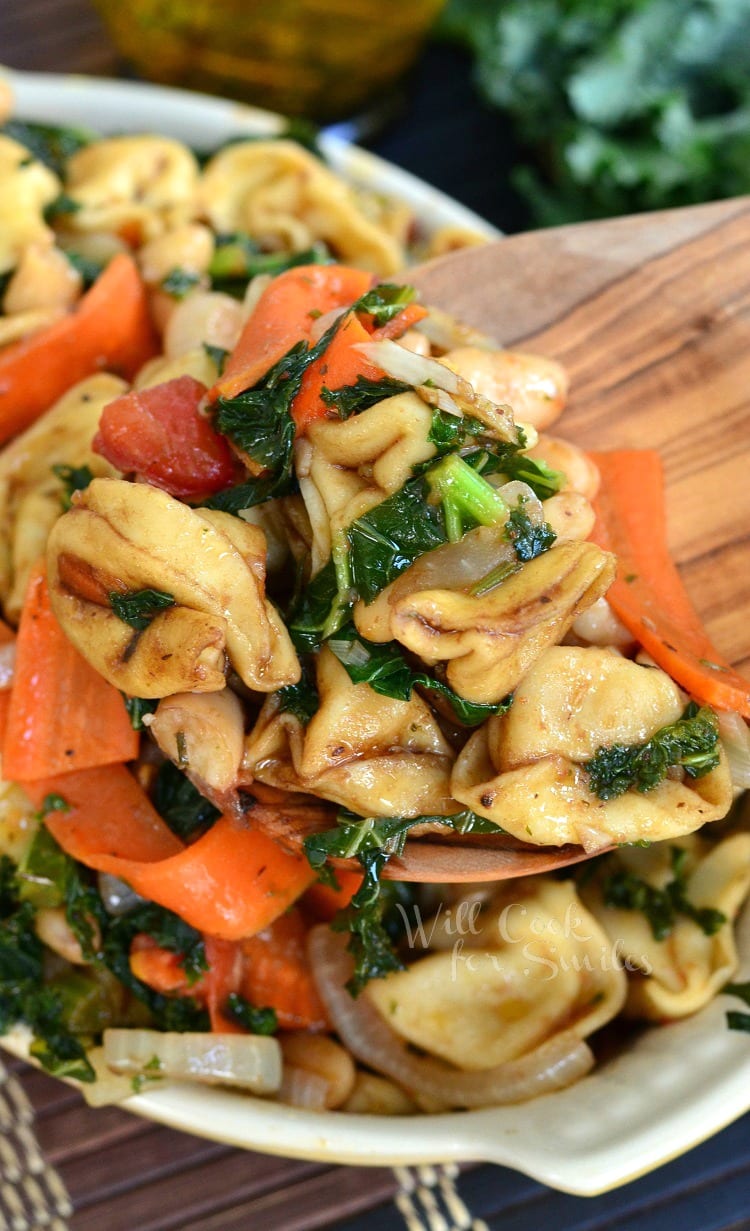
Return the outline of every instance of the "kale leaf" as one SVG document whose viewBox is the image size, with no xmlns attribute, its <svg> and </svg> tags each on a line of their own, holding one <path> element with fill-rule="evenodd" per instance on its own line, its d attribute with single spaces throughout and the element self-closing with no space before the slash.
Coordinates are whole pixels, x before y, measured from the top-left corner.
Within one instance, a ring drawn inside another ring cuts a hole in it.
<svg viewBox="0 0 750 1231">
<path fill-rule="evenodd" d="M 554 544 L 557 536 L 548 523 L 534 524 L 521 507 L 516 507 L 509 512 L 505 531 L 507 539 L 511 542 L 519 562 L 530 561 L 549 549 Z"/>
<path fill-rule="evenodd" d="M 2 134 L 26 147 L 35 158 L 43 163 L 62 179 L 66 179 L 66 165 L 69 158 L 96 139 L 96 134 L 80 128 L 58 126 L 18 120 L 10 120 L 0 128 Z"/>
<path fill-rule="evenodd" d="M 176 300 L 183 300 L 190 291 L 196 288 L 200 283 L 200 275 L 194 272 L 180 268 L 172 268 L 161 281 L 161 289 Z"/>
<path fill-rule="evenodd" d="M 196 786 L 170 761 L 165 761 L 160 767 L 156 776 L 153 793 L 154 807 L 176 835 L 184 841 L 191 840 L 206 831 L 220 815 L 220 810 L 201 794 Z"/>
<path fill-rule="evenodd" d="M 402 968 L 402 964 L 393 949 L 391 936 L 385 925 L 384 916 L 392 883 L 382 882 L 382 871 L 389 859 L 402 853 L 409 830 L 420 824 L 439 823 L 459 833 L 500 833 L 498 826 L 467 809 L 451 816 L 385 817 L 362 818 L 344 811 L 338 814 L 338 828 L 309 836 L 305 841 L 305 851 L 312 868 L 321 871 L 330 857 L 349 858 L 356 857 L 363 869 L 364 880 L 348 906 L 333 922 L 334 928 L 351 933 L 348 949 L 355 959 L 354 974 L 347 985 L 353 997 L 358 995 L 369 980 Z"/>
<path fill-rule="evenodd" d="M 143 719 L 145 715 L 154 713 L 158 704 L 158 700 L 135 697 L 122 693 L 124 703 L 134 730 L 141 730 L 143 727 Z"/>
<path fill-rule="evenodd" d="M 615 908 L 633 910 L 643 913 L 649 922 L 654 939 L 663 942 L 671 933 L 679 915 L 689 918 L 708 936 L 714 935 L 727 921 L 726 916 L 717 909 L 696 907 L 687 897 L 686 869 L 687 851 L 674 845 L 671 849 L 672 880 L 661 889 L 656 888 L 632 872 L 622 869 L 609 876 L 601 885 L 605 905 Z"/>
<path fill-rule="evenodd" d="M 275 1034 L 278 1029 L 278 1020 L 276 1012 L 273 1008 L 254 1006 L 239 994 L 232 992 L 228 996 L 224 1011 L 226 1015 L 240 1024 L 251 1034 L 267 1036 Z"/>
<path fill-rule="evenodd" d="M 302 676 L 298 683 L 284 687 L 275 694 L 281 712 L 290 712 L 304 725 L 308 724 L 319 708 L 319 696 L 310 660 L 305 656 L 302 662 Z"/>
<path fill-rule="evenodd" d="M 604 800 L 614 798 L 633 788 L 642 793 L 650 791 L 664 779 L 670 767 L 681 766 L 690 778 L 700 778 L 719 764 L 718 725 L 716 717 L 708 707 L 699 707 L 691 701 L 681 719 L 660 729 L 646 743 L 631 745 L 616 744 L 599 749 L 593 758 L 584 764 L 592 791 Z"/>
<path fill-rule="evenodd" d="M 63 489 L 60 497 L 63 509 L 67 511 L 71 507 L 73 493 L 80 490 L 85 490 L 94 478 L 92 471 L 88 465 L 77 467 L 61 464 L 56 464 L 51 467 L 53 472 L 62 483 Z"/>
<path fill-rule="evenodd" d="M 729 1029 L 750 1033 L 750 1013 L 731 1010 L 726 1013 L 727 1024 Z M 750 1008 L 750 981 L 741 984 L 730 983 L 721 988 L 724 994 L 736 996 Z"/>
<path fill-rule="evenodd" d="M 175 598 L 169 593 L 148 588 L 143 590 L 124 593 L 114 591 L 109 594 L 111 607 L 120 620 L 139 631 L 145 630 L 160 611 L 175 605 Z"/>
<path fill-rule="evenodd" d="M 347 672 L 354 683 L 367 682 L 373 690 L 381 695 L 408 702 L 414 688 L 419 685 L 444 697 L 450 704 L 457 721 L 467 727 L 480 725 L 490 716 L 507 711 L 512 701 L 512 696 L 495 705 L 476 703 L 465 700 L 445 683 L 426 673 L 412 670 L 396 643 L 375 644 L 360 637 L 353 625 L 349 624 L 337 632 L 328 644 Z"/>
<path fill-rule="evenodd" d="M 366 314 L 372 317 L 375 325 L 379 327 L 394 319 L 402 310 L 415 299 L 415 289 L 407 285 L 399 285 L 387 283 L 379 283 L 359 298 L 352 306 L 351 311 L 360 314 Z"/>
<path fill-rule="evenodd" d="M 353 385 L 347 385 L 332 389 L 323 386 L 321 392 L 321 399 L 327 407 L 336 411 L 341 419 L 346 419 L 369 408 L 383 400 L 411 390 L 410 385 L 387 376 L 377 380 L 371 380 L 359 374 Z"/>
<path fill-rule="evenodd" d="M 243 297 L 249 281 L 257 276 L 266 274 L 275 276 L 293 267 L 310 264 L 324 264 L 332 259 L 326 246 L 320 242 L 308 249 L 294 253 L 284 252 L 264 252 L 253 238 L 244 232 L 217 235 L 216 247 L 208 269 L 213 289 L 239 298 Z"/>
</svg>

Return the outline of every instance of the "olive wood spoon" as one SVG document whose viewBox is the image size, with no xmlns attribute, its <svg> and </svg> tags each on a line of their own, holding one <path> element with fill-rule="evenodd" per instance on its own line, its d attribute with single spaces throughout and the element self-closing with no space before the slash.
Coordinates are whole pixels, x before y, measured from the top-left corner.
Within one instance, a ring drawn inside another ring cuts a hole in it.
<svg viewBox="0 0 750 1231">
<path fill-rule="evenodd" d="M 663 458 L 667 482 L 669 544 L 690 596 L 712 639 L 741 672 L 750 673 L 750 481 L 750 197 L 707 205 L 539 231 L 464 250 L 409 271 L 409 280 L 420 290 L 423 300 L 510 347 L 533 350 L 561 361 L 572 380 L 569 406 L 552 430 L 586 449 L 657 448 Z M 590 857 L 580 846 L 534 848 L 501 838 L 438 841 L 432 836 L 408 841 L 402 857 L 390 860 L 384 875 L 405 880 L 444 882 L 498 880 L 552 870 Z"/>
</svg>

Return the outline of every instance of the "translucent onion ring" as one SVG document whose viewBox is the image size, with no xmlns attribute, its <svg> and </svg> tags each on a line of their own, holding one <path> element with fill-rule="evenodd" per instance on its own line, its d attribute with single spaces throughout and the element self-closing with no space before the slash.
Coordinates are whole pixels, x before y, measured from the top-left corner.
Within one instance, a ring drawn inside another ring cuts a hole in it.
<svg viewBox="0 0 750 1231">
<path fill-rule="evenodd" d="M 346 950 L 346 938 L 333 933 L 327 925 L 319 925 L 311 931 L 308 941 L 308 954 L 318 989 L 336 1032 L 344 1044 L 357 1059 L 397 1082 L 409 1092 L 434 1100 L 443 1107 L 476 1108 L 517 1103 L 569 1086 L 589 1072 L 595 1062 L 591 1050 L 572 1030 L 560 1033 L 524 1056 L 489 1069 L 470 1072 L 460 1072 L 435 1059 L 413 1055 L 406 1042 L 395 1033 L 366 997 L 353 999 L 344 986 L 352 971 L 352 962 Z"/>
</svg>

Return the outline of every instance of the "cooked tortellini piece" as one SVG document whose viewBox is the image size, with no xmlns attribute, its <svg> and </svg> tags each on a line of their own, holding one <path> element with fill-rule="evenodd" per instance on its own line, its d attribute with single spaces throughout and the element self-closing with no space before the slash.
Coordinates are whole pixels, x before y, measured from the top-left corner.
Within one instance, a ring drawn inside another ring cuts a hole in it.
<svg viewBox="0 0 750 1231">
<path fill-rule="evenodd" d="M 57 176 L 42 163 L 33 158 L 26 147 L 7 136 L 0 134 L 0 276 L 15 268 L 30 243 L 49 247 L 54 242 L 54 235 L 44 218 L 44 209 L 59 195 L 62 186 Z"/>
<path fill-rule="evenodd" d="M 198 192 L 199 209 L 218 233 L 245 231 L 266 247 L 303 251 L 319 239 L 326 242 L 340 259 L 382 275 L 392 274 L 406 263 L 404 249 L 390 233 L 363 212 L 352 189 L 303 148 L 290 140 L 239 142 L 228 147 L 211 158 L 203 171 Z"/>
<path fill-rule="evenodd" d="M 630 1016 L 658 1021 L 683 1017 L 701 1009 L 729 982 L 739 966 L 733 924 L 750 890 L 750 833 L 735 833 L 712 845 L 697 836 L 678 842 L 686 852 L 685 896 L 692 907 L 720 912 L 726 921 L 710 935 L 693 919 L 678 913 L 669 936 L 656 941 L 648 919 L 642 912 L 604 904 L 600 880 L 591 882 L 582 891 L 586 903 L 618 950 L 630 969 L 626 1010 Z M 660 843 L 646 849 L 623 848 L 604 863 L 604 878 L 618 868 L 634 875 L 659 891 L 673 879 L 673 845 Z"/>
<path fill-rule="evenodd" d="M 412 963 L 405 970 L 371 982 L 365 991 L 392 1028 L 416 1046 L 467 1071 L 487 1069 L 529 1053 L 558 1032 L 571 1029 L 584 1038 L 611 1020 L 623 1007 L 627 985 L 622 964 L 607 933 L 580 901 L 573 883 L 535 877 L 509 883 L 485 912 L 470 911 L 440 934 L 446 920 L 445 910 L 423 925 L 425 936 L 438 950 Z"/>
<path fill-rule="evenodd" d="M 615 558 L 591 543 L 562 542 L 525 564 L 520 570 L 485 594 L 459 593 L 437 587 L 412 593 L 393 603 L 389 622 L 393 636 L 429 664 L 445 663 L 448 684 L 463 697 L 474 702 L 496 704 L 512 691 L 545 649 L 563 637 L 578 614 L 605 592 L 614 578 Z"/>
<path fill-rule="evenodd" d="M 115 376 L 102 373 L 85 379 L 74 386 L 40 419 L 5 448 L 0 456 L 0 592 L 7 617 L 14 622 L 18 619 L 31 569 L 44 552 L 49 532 L 63 511 L 61 482 L 52 470 L 55 465 L 86 467 L 96 476 L 116 476 L 118 472 L 103 458 L 92 451 L 91 446 L 103 407 L 126 390 L 126 383 Z"/>
<path fill-rule="evenodd" d="M 144 243 L 191 220 L 195 214 L 195 196 L 198 179 L 198 165 L 191 151 L 178 141 L 152 134 L 118 136 L 93 142 L 78 151 L 68 160 L 65 191 L 78 207 L 65 217 L 66 228 L 74 232 L 114 232 L 137 244 Z"/>
<path fill-rule="evenodd" d="M 172 695 L 161 700 L 154 716 L 146 716 L 144 722 L 161 751 L 174 762 L 182 767 L 199 786 L 218 794 L 230 792 L 235 786 L 244 752 L 244 721 L 241 703 L 236 695 L 227 687 L 221 691 L 208 693 L 191 692 Z"/>
<path fill-rule="evenodd" d="M 210 692 L 224 689 L 228 661 L 248 688 L 268 693 L 300 679 L 299 663 L 282 620 L 265 595 L 265 540 L 261 530 L 225 513 L 192 509 L 154 486 L 100 478 L 91 483 L 53 528 L 48 547 L 48 574 L 52 606 L 70 640 L 109 682 L 130 695 L 154 698 L 187 691 Z M 135 629 L 118 617 L 111 605 L 112 594 L 126 595 L 150 589 L 168 594 L 175 602 L 159 612 L 143 630 Z"/>
<path fill-rule="evenodd" d="M 493 718 L 471 737 L 457 758 L 451 783 L 454 797 L 523 841 L 545 845 L 581 844 L 591 851 L 614 842 L 657 841 L 692 832 L 705 823 L 724 817 L 731 803 L 731 781 L 724 753 L 717 768 L 697 780 L 668 777 L 646 793 L 631 790 L 605 801 L 592 792 L 584 765 L 602 745 L 641 743 L 682 714 L 683 704 L 677 686 L 659 669 L 641 666 L 606 649 L 554 646 L 547 649 L 517 687 L 510 711 Z"/>
<path fill-rule="evenodd" d="M 429 439 L 432 417 L 431 409 L 414 393 L 403 393 L 382 401 L 348 420 L 322 419 L 309 426 L 307 436 L 297 444 L 296 471 L 313 530 L 312 569 L 316 573 L 331 554 L 332 538 L 358 517 L 399 489 L 412 475 L 414 466 L 433 457 L 437 449 Z"/>
<path fill-rule="evenodd" d="M 282 710 L 277 698 L 268 699 L 246 744 L 243 772 L 260 781 L 287 790 L 302 790 L 329 799 L 364 816 L 447 814 L 457 811 L 448 789 L 453 755 L 430 708 L 416 693 L 406 702 L 379 695 L 365 683 L 354 684 L 332 651 L 325 647 L 317 660 L 317 682 L 320 698 L 318 710 L 305 728 L 291 712 Z"/>
</svg>

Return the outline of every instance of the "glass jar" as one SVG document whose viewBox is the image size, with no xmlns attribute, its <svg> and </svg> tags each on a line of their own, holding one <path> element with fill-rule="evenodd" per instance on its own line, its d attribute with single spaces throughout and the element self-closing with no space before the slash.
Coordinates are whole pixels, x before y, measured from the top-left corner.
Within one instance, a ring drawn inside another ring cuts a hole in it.
<svg viewBox="0 0 750 1231">
<path fill-rule="evenodd" d="M 286 114 L 328 121 L 351 115 L 366 105 L 375 103 L 411 64 L 444 0 L 94 0 L 120 52 L 142 77 L 155 81 L 224 94 Z"/>
</svg>

